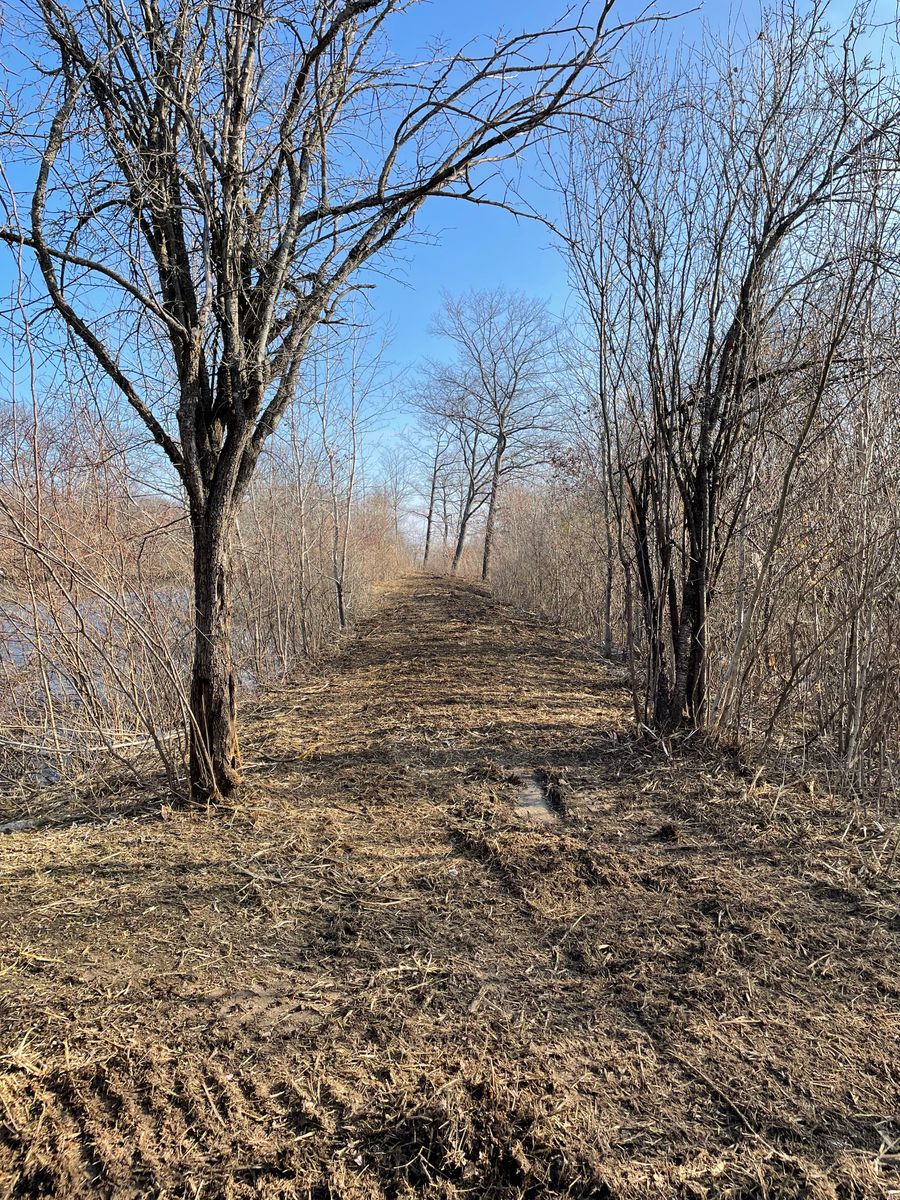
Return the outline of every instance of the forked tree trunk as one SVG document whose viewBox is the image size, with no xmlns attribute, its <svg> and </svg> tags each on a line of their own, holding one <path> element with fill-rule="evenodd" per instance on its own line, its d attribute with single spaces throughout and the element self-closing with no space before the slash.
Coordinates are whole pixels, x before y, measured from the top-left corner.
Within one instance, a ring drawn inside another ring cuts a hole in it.
<svg viewBox="0 0 900 1200">
<path fill-rule="evenodd" d="M 233 522 L 231 515 L 227 511 L 208 513 L 194 519 L 194 653 L 191 682 L 190 782 L 192 799 L 215 804 L 229 797 L 240 783 L 240 758 L 236 721 L 236 689 L 231 642 L 230 545 Z"/>
</svg>

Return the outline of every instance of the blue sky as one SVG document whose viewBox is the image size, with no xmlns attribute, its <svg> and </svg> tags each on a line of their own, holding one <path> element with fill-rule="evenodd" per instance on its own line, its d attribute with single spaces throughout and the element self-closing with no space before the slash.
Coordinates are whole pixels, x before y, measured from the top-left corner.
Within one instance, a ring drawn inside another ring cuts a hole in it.
<svg viewBox="0 0 900 1200">
<path fill-rule="evenodd" d="M 392 332 L 390 359 L 402 365 L 441 350 L 427 332 L 433 314 L 439 306 L 442 290 L 460 291 L 473 287 L 488 288 L 500 285 L 547 299 L 559 316 L 564 314 L 568 292 L 565 265 L 553 244 L 552 233 L 536 222 L 518 220 L 502 211 L 438 199 L 426 205 L 418 226 L 432 244 L 405 245 L 393 263 L 384 264 L 393 278 L 380 281 L 370 299 L 377 317 L 388 324 Z M 430 0 L 400 19 L 411 22 L 410 40 L 422 42 L 441 34 L 456 43 L 501 28 L 531 27 L 566 10 L 564 0 Z M 704 25 L 717 29 L 755 27 L 759 5 L 756 0 L 745 2 L 658 0 L 657 11 L 679 15 L 656 33 L 645 27 L 631 35 L 635 38 L 653 37 L 663 54 L 673 42 L 696 36 Z M 847 20 L 854 0 L 831 0 L 830 16 L 833 26 Z M 875 0 L 874 16 L 892 24 L 897 14 L 896 0 Z M 647 7 L 632 0 L 619 0 L 613 15 L 619 22 Z M 542 203 L 552 209 L 553 198 L 544 194 Z M 537 190 L 531 187 L 529 195 L 537 198 Z"/>
<path fill-rule="evenodd" d="M 538 222 L 520 219 L 496 209 L 441 199 L 427 203 L 419 218 L 416 235 L 395 248 L 387 259 L 375 264 L 377 288 L 367 294 L 377 324 L 391 336 L 386 358 L 400 370 L 441 349 L 427 331 L 444 290 L 454 292 L 500 285 L 547 299 L 558 313 L 565 307 L 566 267 L 552 243 L 552 234 Z M 394 18 L 390 30 L 396 51 L 413 62 L 424 57 L 422 49 L 440 39 L 455 48 L 500 30 L 511 32 L 541 28 L 563 16 L 571 6 L 571 0 L 422 0 Z M 546 211 L 554 201 L 528 181 L 536 164 L 525 162 L 523 187 L 535 207 Z M 0 250 L 0 292 L 8 295 L 16 280 L 12 255 Z M 617 0 L 609 25 L 614 26 L 646 6 L 639 0 Z M 391 423 L 397 427 L 406 421 L 400 412 Z M 590 0 L 586 9 L 599 8 L 599 0 Z M 17 184 L 20 171 L 8 166 Z M 511 164 L 507 173 L 516 174 L 519 166 Z M 672 12 L 667 0 L 658 2 Z"/>
<path fill-rule="evenodd" d="M 472 287 L 487 288 L 500 285 L 548 300 L 559 315 L 564 314 L 568 293 L 565 265 L 548 230 L 537 222 L 521 220 L 499 210 L 445 200 L 427 202 L 419 221 L 420 238 L 404 243 L 382 267 L 375 290 L 368 295 L 376 321 L 392 333 L 387 357 L 399 368 L 441 351 L 428 329 L 443 290 L 458 292 Z M 395 18 L 396 37 L 403 39 L 401 51 L 415 58 L 422 47 L 440 37 L 457 46 L 501 28 L 511 31 L 539 27 L 565 12 L 568 0 L 426 0 Z M 727 4 L 720 0 L 658 0 L 658 11 L 677 15 L 661 32 L 645 27 L 630 35 L 635 39 L 653 38 L 662 55 L 673 42 L 696 36 L 704 23 L 720 29 L 728 25 L 753 29 L 759 7 L 757 0 Z M 526 160 L 524 189 L 535 204 L 552 213 L 554 199 L 527 181 L 535 166 Z M 645 7 L 639 0 L 618 0 L 611 19 L 614 24 L 638 13 Z M 850 11 L 851 0 L 831 0 L 831 22 L 838 25 Z M 896 0 L 875 0 L 875 14 L 890 22 L 896 15 Z M 0 288 L 7 289 L 12 277 L 12 257 L 5 253 L 0 258 Z"/>
<path fill-rule="evenodd" d="M 553 244 L 552 233 L 538 222 L 515 217 L 497 209 L 440 199 L 426 203 L 417 226 L 422 237 L 401 247 L 393 262 L 384 265 L 392 277 L 382 280 L 370 297 L 376 316 L 387 323 L 392 333 L 390 357 L 401 365 L 440 351 L 427 331 L 443 291 L 458 292 L 473 288 L 491 288 L 499 285 L 547 299 L 558 313 L 563 311 L 567 295 L 566 266 Z M 403 30 L 414 47 L 441 36 L 453 44 L 465 44 L 469 38 L 503 29 L 537 28 L 567 11 L 566 0 L 428 0 L 399 19 L 411 27 Z M 532 182 L 535 163 L 524 162 L 522 186 L 532 203 L 543 212 L 548 212 L 555 202 Z M 633 0 L 619 0 L 610 23 L 615 24 L 644 7 Z"/>
</svg>

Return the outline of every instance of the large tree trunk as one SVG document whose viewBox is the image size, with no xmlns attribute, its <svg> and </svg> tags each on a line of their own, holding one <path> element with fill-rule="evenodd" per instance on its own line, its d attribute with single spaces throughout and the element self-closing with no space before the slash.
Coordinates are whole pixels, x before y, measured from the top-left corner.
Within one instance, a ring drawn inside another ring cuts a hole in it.
<svg viewBox="0 0 900 1200">
<path fill-rule="evenodd" d="M 709 568 L 707 546 L 694 544 L 683 587 L 680 613 L 677 626 L 673 624 L 673 639 L 674 679 L 667 712 L 661 726 L 663 732 L 673 732 L 684 725 L 698 728 L 704 723 L 706 704 L 706 676 L 707 672 L 706 619 Z"/>
<path fill-rule="evenodd" d="M 506 440 L 502 433 L 498 438 L 494 459 L 491 488 L 485 530 L 481 578 L 483 582 L 489 579 L 493 546 L 497 504 L 499 495 L 503 456 L 505 450 Z"/>
<path fill-rule="evenodd" d="M 456 575 L 458 570 L 464 548 L 469 517 L 468 505 L 461 516 L 457 539 L 451 566 L 451 574 Z"/>
<path fill-rule="evenodd" d="M 464 549 L 468 525 L 472 512 L 476 493 L 473 481 L 470 478 L 465 501 L 461 514 L 454 554 L 451 566 L 451 574 L 456 576 Z"/>
<path fill-rule="evenodd" d="M 229 797 L 240 783 L 240 759 L 236 722 L 236 689 L 231 645 L 230 550 L 232 519 L 227 512 L 208 512 L 194 519 L 194 606 L 195 638 L 191 685 L 190 787 L 192 799 L 215 804 Z"/>
</svg>

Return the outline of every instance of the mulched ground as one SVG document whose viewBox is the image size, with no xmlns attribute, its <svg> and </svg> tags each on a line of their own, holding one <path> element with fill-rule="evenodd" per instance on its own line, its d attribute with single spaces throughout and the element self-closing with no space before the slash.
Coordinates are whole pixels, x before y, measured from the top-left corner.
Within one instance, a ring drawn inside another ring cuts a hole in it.
<svg viewBox="0 0 900 1200">
<path fill-rule="evenodd" d="M 897 828 L 884 830 L 805 780 L 788 781 L 706 747 L 653 744 L 630 733 L 620 674 L 555 630 L 495 602 L 475 586 L 424 576 L 405 581 L 330 664 L 246 714 L 248 790 L 229 815 L 114 812 L 3 836 L 0 854 L 0 1197 L 315 1198 L 678 1198 L 900 1197 L 900 861 Z M 515 815 L 522 779 L 542 782 L 552 821 Z"/>
</svg>

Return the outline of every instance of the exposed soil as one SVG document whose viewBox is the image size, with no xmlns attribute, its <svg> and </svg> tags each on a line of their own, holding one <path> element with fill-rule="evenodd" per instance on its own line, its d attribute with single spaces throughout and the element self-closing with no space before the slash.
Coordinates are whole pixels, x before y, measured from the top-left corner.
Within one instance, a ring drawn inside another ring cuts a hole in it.
<svg viewBox="0 0 900 1200">
<path fill-rule="evenodd" d="M 900 935 L 897 830 L 872 826 L 802 780 L 785 783 L 712 749 L 663 746 L 630 734 L 619 672 L 553 630 L 464 584 L 422 576 L 405 582 L 321 674 L 271 697 L 249 716 L 248 791 L 233 814 L 122 811 L 4 835 L 0 843 L 0 1197 L 324 1198 L 753 1197 L 900 1197 Z M 555 820 L 534 820 L 514 812 L 524 785 L 536 782 Z"/>
</svg>

